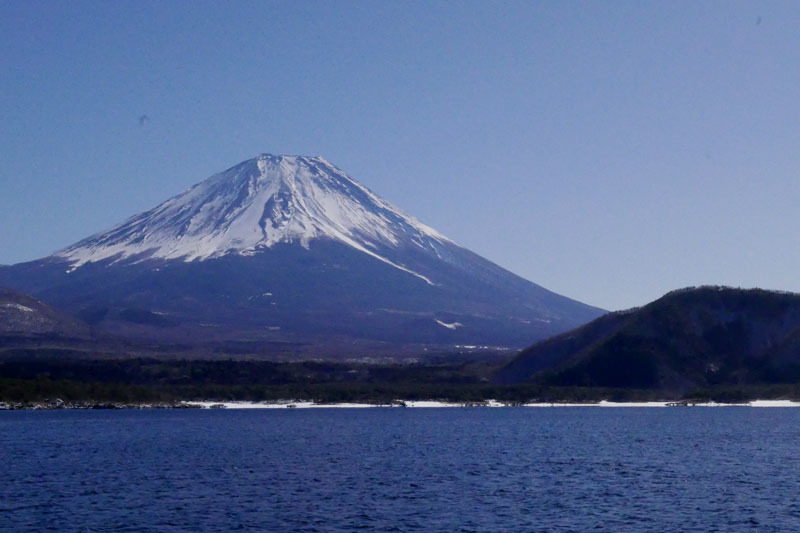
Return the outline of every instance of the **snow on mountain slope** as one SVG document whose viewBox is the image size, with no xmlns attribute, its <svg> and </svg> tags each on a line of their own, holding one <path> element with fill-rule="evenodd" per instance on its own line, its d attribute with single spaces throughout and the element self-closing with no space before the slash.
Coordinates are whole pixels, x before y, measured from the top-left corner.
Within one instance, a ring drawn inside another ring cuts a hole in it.
<svg viewBox="0 0 800 533">
<path fill-rule="evenodd" d="M 298 243 L 307 248 L 313 239 L 330 239 L 338 241 L 433 284 L 428 278 L 384 257 L 378 250 L 383 247 L 417 247 L 439 256 L 437 246 L 453 243 L 437 232 L 382 199 L 321 157 L 275 156 L 264 154 L 211 177 L 149 211 L 135 216 L 108 231 L 90 237 L 55 254 L 68 260 L 73 270 L 87 263 L 110 259 L 117 261 L 127 259 L 137 261 L 149 258 L 178 259 L 186 261 L 203 260 L 231 254 L 248 255 L 282 242 Z"/>
</svg>

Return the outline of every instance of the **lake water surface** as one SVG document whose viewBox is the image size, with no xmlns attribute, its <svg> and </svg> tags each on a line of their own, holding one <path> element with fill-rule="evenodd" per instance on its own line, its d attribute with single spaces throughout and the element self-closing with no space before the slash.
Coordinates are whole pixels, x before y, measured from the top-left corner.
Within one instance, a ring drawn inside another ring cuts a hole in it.
<svg viewBox="0 0 800 533">
<path fill-rule="evenodd" d="M 692 531 L 800 531 L 800 409 L 712 408 L 638 408 L 608 409 L 578 408 L 509 408 L 265 410 L 185 410 L 0 412 L 0 531 L 220 531 L 237 530 L 288 531 Z"/>
</svg>

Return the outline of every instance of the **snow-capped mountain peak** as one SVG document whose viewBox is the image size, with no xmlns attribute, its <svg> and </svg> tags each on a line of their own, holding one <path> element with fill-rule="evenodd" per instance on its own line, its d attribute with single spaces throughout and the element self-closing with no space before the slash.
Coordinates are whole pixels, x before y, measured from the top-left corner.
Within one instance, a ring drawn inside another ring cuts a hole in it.
<svg viewBox="0 0 800 533">
<path fill-rule="evenodd" d="M 382 199 L 321 157 L 261 155 L 214 175 L 152 209 L 41 260 L 0 268 L 0 285 L 26 291 L 90 322 L 101 331 L 129 338 L 196 346 L 216 352 L 231 340 L 231 353 L 288 357 L 330 353 L 350 357 L 354 353 L 393 353 L 398 347 L 419 349 L 419 344 L 519 347 L 585 323 L 603 312 L 547 290 L 512 273 L 449 240 Z M 18 316 L 31 314 L 15 306 Z"/>
<path fill-rule="evenodd" d="M 189 261 L 213 258 L 229 254 L 250 255 L 279 243 L 298 243 L 307 248 L 314 239 L 331 239 L 339 241 L 430 282 L 427 278 L 391 261 L 379 253 L 380 248 L 412 246 L 423 248 L 435 253 L 437 245 L 448 241 L 445 237 L 384 200 L 321 157 L 281 156 L 263 154 L 211 177 L 148 211 L 135 216 L 108 231 L 90 237 L 55 254 L 70 261 L 73 269 L 86 263 L 110 259 L 116 260 L 158 258 Z"/>
</svg>

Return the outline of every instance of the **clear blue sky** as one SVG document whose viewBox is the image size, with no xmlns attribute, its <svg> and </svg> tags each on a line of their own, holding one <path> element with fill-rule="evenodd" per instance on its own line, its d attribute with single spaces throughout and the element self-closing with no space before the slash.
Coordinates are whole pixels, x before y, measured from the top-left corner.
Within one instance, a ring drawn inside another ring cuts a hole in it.
<svg viewBox="0 0 800 533">
<path fill-rule="evenodd" d="M 0 0 L 0 263 L 9 264 L 41 257 L 152 206 L 208 176 L 262 152 L 324 156 L 374 191 L 463 245 L 518 274 L 555 291 L 610 310 L 643 304 L 674 288 L 707 283 L 800 290 L 800 1 L 430 2 L 294 2 L 79 2 Z"/>
</svg>

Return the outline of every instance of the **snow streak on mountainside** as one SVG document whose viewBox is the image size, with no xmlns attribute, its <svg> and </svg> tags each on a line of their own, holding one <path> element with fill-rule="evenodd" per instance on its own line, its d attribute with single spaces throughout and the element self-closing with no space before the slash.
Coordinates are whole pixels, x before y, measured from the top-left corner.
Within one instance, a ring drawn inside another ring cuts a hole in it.
<svg viewBox="0 0 800 533">
<path fill-rule="evenodd" d="M 428 278 L 389 259 L 380 253 L 381 248 L 416 247 L 438 256 L 441 245 L 453 243 L 437 232 L 382 199 L 321 157 L 275 156 L 264 154 L 211 177 L 149 211 L 135 216 L 106 232 L 92 236 L 56 254 L 68 260 L 73 270 L 87 263 L 110 259 L 117 261 L 127 259 L 138 261 L 150 258 L 177 259 L 188 261 L 210 259 L 230 254 L 249 255 L 282 242 L 298 243 L 307 248 L 313 239 L 329 239 L 341 242 L 390 265 L 432 283 Z"/>
</svg>

